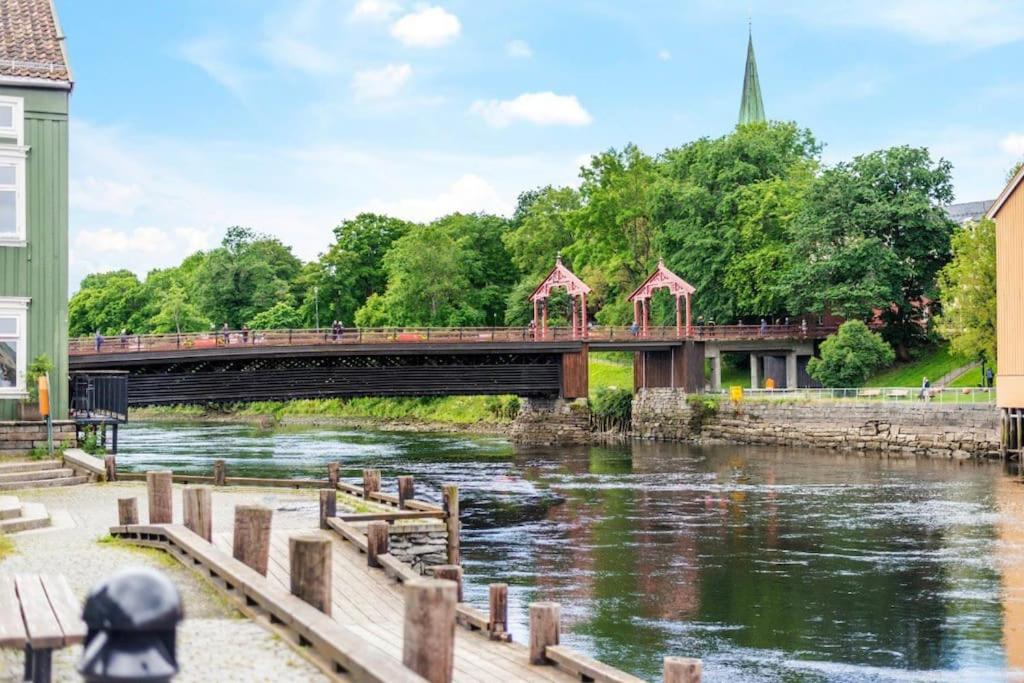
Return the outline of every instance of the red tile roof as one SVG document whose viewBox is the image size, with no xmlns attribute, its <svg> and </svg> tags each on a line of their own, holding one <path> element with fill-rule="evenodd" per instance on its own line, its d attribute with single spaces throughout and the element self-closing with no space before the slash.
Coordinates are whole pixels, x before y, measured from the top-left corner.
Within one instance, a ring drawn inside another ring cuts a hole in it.
<svg viewBox="0 0 1024 683">
<path fill-rule="evenodd" d="M 63 36 L 51 0 L 0 0 L 0 77 L 27 78 L 69 82 L 72 78 L 63 47 Z"/>
</svg>

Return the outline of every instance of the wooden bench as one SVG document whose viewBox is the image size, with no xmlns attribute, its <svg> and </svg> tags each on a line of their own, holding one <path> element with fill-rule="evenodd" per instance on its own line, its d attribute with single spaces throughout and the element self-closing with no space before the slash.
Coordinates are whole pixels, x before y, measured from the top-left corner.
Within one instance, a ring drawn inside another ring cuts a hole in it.
<svg viewBox="0 0 1024 683">
<path fill-rule="evenodd" d="M 48 683 L 51 679 L 51 657 L 54 649 L 83 642 L 87 629 L 81 618 L 82 608 L 63 576 L 43 575 L 0 575 L 0 648 L 24 648 L 25 657 L 24 680 L 36 683 Z"/>
</svg>

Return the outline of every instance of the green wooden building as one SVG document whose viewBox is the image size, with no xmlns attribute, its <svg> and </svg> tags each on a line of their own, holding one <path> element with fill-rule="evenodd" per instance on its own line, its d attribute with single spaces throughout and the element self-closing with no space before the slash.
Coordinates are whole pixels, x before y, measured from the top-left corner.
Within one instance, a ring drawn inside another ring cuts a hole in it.
<svg viewBox="0 0 1024 683">
<path fill-rule="evenodd" d="M 52 0 L 0 0 L 0 420 L 17 419 L 19 403 L 27 396 L 26 368 L 43 353 L 56 364 L 51 376 L 51 403 L 55 419 L 66 418 L 68 410 L 68 318 L 68 108 L 72 77 L 64 46 L 64 39 Z"/>
</svg>

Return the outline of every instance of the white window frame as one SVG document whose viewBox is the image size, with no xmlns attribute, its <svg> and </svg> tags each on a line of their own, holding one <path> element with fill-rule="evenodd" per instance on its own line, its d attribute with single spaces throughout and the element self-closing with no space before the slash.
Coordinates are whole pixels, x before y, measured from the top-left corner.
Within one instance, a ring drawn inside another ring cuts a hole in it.
<svg viewBox="0 0 1024 683">
<path fill-rule="evenodd" d="M 23 146 L 10 146 L 0 145 L 0 164 L 12 164 L 15 168 L 15 188 L 16 228 L 14 234 L 6 233 L 0 234 L 0 247 L 24 247 L 27 243 L 26 201 L 27 194 L 26 179 L 26 164 L 28 148 Z"/>
<path fill-rule="evenodd" d="M 26 384 L 28 343 L 28 308 L 30 299 L 22 297 L 0 297 L 0 317 L 14 317 L 16 321 L 15 337 L 18 345 L 17 350 L 17 366 L 16 371 L 17 381 L 15 387 L 0 387 L 0 399 L 16 399 L 28 397 Z M 8 338 L 11 336 L 4 333 L 3 338 Z"/>
<path fill-rule="evenodd" d="M 1 96 L 0 99 L 0 105 L 9 105 L 13 108 L 12 117 L 12 125 L 10 128 L 0 127 L 0 138 L 10 138 L 14 139 L 16 145 L 20 146 L 24 144 L 24 102 L 23 98 L 17 97 Z"/>
</svg>

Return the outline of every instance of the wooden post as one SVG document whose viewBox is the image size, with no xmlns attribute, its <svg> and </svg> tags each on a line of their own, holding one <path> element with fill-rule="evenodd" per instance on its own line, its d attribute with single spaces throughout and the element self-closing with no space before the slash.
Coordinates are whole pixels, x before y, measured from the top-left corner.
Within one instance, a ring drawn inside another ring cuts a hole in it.
<svg viewBox="0 0 1024 683">
<path fill-rule="evenodd" d="M 463 572 L 461 567 L 457 565 L 437 565 L 432 568 L 433 574 L 435 578 L 453 581 L 457 587 L 457 603 L 463 603 Z"/>
<path fill-rule="evenodd" d="M 289 537 L 291 593 L 328 615 L 331 615 L 332 579 L 331 550 L 332 546 L 331 541 L 318 535 L 301 535 Z"/>
<path fill-rule="evenodd" d="M 255 505 L 240 505 L 235 507 L 233 545 L 233 557 L 265 576 L 267 572 L 270 544 L 272 511 L 266 507 Z"/>
<path fill-rule="evenodd" d="M 226 486 L 226 464 L 224 459 L 219 459 L 214 461 L 213 467 L 214 485 L 219 486 Z"/>
<path fill-rule="evenodd" d="M 397 477 L 399 506 L 400 509 L 405 509 L 406 501 L 413 500 L 415 496 L 414 487 L 414 477 L 406 475 Z"/>
<path fill-rule="evenodd" d="M 370 493 L 375 493 L 380 491 L 380 484 L 381 474 L 380 470 L 372 469 L 363 469 L 363 481 L 364 499 L 369 500 L 370 498 Z"/>
<path fill-rule="evenodd" d="M 172 493 L 172 471 L 150 471 L 146 473 L 149 524 L 172 524 L 172 512 L 173 508 Z"/>
<path fill-rule="evenodd" d="M 531 664 L 539 665 L 551 663 L 545 655 L 545 647 L 558 645 L 560 640 L 560 604 L 552 602 L 539 602 L 529 604 L 529 660 Z"/>
<path fill-rule="evenodd" d="M 702 677 L 702 661 L 699 659 L 669 656 L 664 658 L 664 672 L 663 679 L 664 683 L 701 683 Z"/>
<path fill-rule="evenodd" d="M 447 529 L 448 564 L 461 565 L 460 551 L 459 493 L 457 485 L 447 484 L 443 486 L 443 507 Z"/>
<path fill-rule="evenodd" d="M 337 501 L 337 493 L 336 489 L 329 489 L 325 490 L 320 490 L 320 502 L 319 506 L 320 518 L 320 528 L 325 530 L 329 528 L 327 522 L 327 518 L 336 516 L 337 512 L 336 499 Z"/>
<path fill-rule="evenodd" d="M 380 568 L 381 566 L 378 560 L 378 555 L 389 553 L 389 524 L 385 521 L 373 521 L 368 523 L 367 528 L 367 563 L 369 567 Z"/>
<path fill-rule="evenodd" d="M 328 470 L 328 481 L 329 485 L 332 489 L 336 489 L 339 481 L 339 471 L 340 463 L 336 462 L 331 462 L 327 464 Z"/>
<path fill-rule="evenodd" d="M 495 638 L 508 631 L 508 588 L 507 584 L 501 583 L 496 583 L 489 586 L 489 612 L 488 629 L 492 639 Z"/>
<path fill-rule="evenodd" d="M 403 664 L 431 683 L 451 683 L 453 671 L 454 640 L 456 607 L 456 587 L 453 582 L 437 579 L 414 579 L 405 583 L 405 612 L 403 636 Z"/>
<path fill-rule="evenodd" d="M 118 524 L 122 526 L 139 524 L 137 499 L 133 496 L 128 498 L 118 498 Z"/>
<path fill-rule="evenodd" d="M 212 500 L 211 489 L 205 486 L 189 487 L 182 490 L 183 506 L 183 520 L 186 527 L 209 542 L 212 542 Z"/>
<path fill-rule="evenodd" d="M 104 460 L 105 468 L 105 477 L 107 482 L 113 482 L 117 480 L 116 467 L 116 457 L 113 455 L 107 455 Z"/>
</svg>

